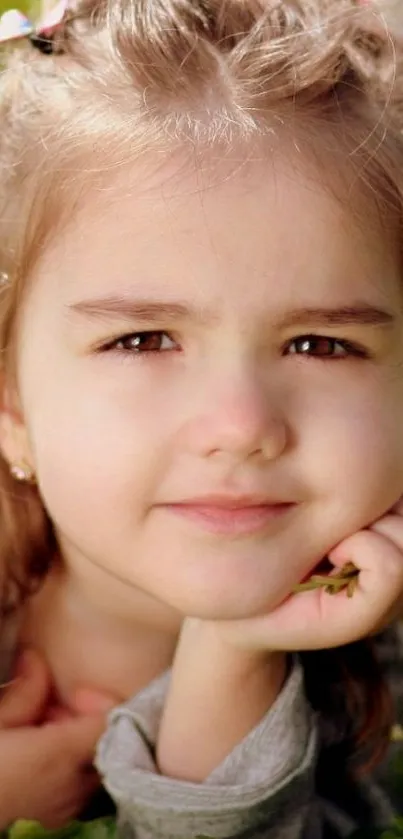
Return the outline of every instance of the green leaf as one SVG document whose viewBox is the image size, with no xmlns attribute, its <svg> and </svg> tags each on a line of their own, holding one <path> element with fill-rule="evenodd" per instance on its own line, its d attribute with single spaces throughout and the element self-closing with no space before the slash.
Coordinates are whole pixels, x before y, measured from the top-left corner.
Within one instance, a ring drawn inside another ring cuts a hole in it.
<svg viewBox="0 0 403 839">
<path fill-rule="evenodd" d="M 5 835 L 9 839 L 115 839 L 116 833 L 116 820 L 112 817 L 109 817 L 87 822 L 73 822 L 67 826 L 57 830 L 47 830 L 36 822 L 19 820 L 13 824 Z"/>
</svg>

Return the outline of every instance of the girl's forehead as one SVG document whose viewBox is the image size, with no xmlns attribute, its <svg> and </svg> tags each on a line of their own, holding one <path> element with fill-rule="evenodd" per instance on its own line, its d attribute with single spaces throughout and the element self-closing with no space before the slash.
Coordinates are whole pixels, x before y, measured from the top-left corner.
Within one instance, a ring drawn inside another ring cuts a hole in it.
<svg viewBox="0 0 403 839">
<path fill-rule="evenodd" d="M 124 293 L 132 287 L 203 298 L 219 299 L 229 293 L 245 301 L 269 288 L 273 297 L 304 291 L 308 295 L 350 292 L 353 285 L 359 293 L 367 289 L 395 296 L 400 292 L 400 269 L 398 243 L 393 226 L 383 221 L 374 201 L 357 185 L 348 192 L 348 180 L 343 172 L 330 178 L 300 154 L 268 153 L 248 157 L 235 150 L 223 160 L 210 155 L 164 161 L 159 167 L 153 162 L 135 163 L 86 193 L 78 210 L 49 247 L 38 267 L 38 274 L 52 277 L 53 290 L 72 299 L 82 294 L 83 284 L 88 295 L 113 292 Z"/>
<path fill-rule="evenodd" d="M 336 160 L 318 161 L 311 158 L 297 147 L 290 146 L 283 148 L 269 143 L 255 151 L 241 146 L 226 150 L 225 155 L 220 149 L 162 156 L 150 155 L 132 163 L 127 163 L 114 173 L 101 175 L 96 184 L 89 176 L 76 212 L 70 216 L 71 228 L 111 227 L 124 233 L 130 227 L 134 236 L 143 226 L 156 227 L 165 216 L 177 229 L 186 217 L 185 229 L 200 225 L 200 217 L 204 215 L 204 227 L 212 228 L 214 224 L 229 228 L 236 215 L 247 223 L 249 212 L 254 210 L 262 225 L 282 224 L 282 211 L 300 216 L 295 232 L 304 224 L 304 219 L 325 213 L 341 223 L 343 219 L 354 220 L 365 235 L 373 223 L 378 230 L 382 215 L 370 193 L 346 165 L 338 167 Z M 300 214 L 301 204 L 306 212 Z M 249 223 L 249 234 L 254 231 Z"/>
</svg>

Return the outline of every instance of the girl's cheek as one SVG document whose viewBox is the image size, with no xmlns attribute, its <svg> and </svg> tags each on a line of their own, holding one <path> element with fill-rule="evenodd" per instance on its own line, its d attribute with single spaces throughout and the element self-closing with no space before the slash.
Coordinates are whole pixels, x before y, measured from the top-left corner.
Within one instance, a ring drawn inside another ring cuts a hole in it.
<svg viewBox="0 0 403 839">
<path fill-rule="evenodd" d="M 360 392 L 357 385 L 356 393 L 340 395 L 336 400 L 330 392 L 324 394 L 323 400 L 304 405 L 304 410 L 300 417 L 300 431 L 299 452 L 295 461 L 316 498 L 327 499 L 333 511 L 344 510 L 354 526 L 381 515 L 403 494 L 403 402 L 397 393 L 385 399 L 385 393 L 367 387 Z"/>
<path fill-rule="evenodd" d="M 378 423 L 370 422 L 363 420 L 361 427 L 361 433 L 357 433 L 350 448 L 350 457 L 344 456 L 345 476 L 344 484 L 347 497 L 355 496 L 355 506 L 361 510 L 366 519 L 374 520 L 385 513 L 399 498 L 403 493 L 403 434 L 397 424 L 386 421 L 380 415 Z"/>
</svg>

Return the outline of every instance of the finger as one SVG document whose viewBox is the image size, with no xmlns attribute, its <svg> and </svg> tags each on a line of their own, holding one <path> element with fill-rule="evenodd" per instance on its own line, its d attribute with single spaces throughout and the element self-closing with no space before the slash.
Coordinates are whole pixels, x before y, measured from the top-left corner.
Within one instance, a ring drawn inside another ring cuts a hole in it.
<svg viewBox="0 0 403 839">
<path fill-rule="evenodd" d="M 74 693 L 70 705 L 73 711 L 80 715 L 102 714 L 107 713 L 122 701 L 122 699 L 107 692 L 102 692 L 97 690 L 84 687 L 78 687 Z"/>
<path fill-rule="evenodd" d="M 64 828 L 63 835 L 66 831 L 69 835 L 73 832 L 66 826 L 70 822 L 80 818 L 84 810 L 101 785 L 99 777 L 94 770 L 88 771 L 84 770 L 76 775 L 75 780 L 70 789 L 68 797 L 64 805 L 59 807 L 55 813 L 50 810 L 49 815 L 42 816 L 41 821 L 41 827 L 49 831 L 58 831 Z"/>
<path fill-rule="evenodd" d="M 54 728 L 59 729 L 58 733 L 63 743 L 63 747 L 71 756 L 73 760 L 82 765 L 91 765 L 93 760 L 97 743 L 104 731 L 106 726 L 106 718 L 104 714 L 98 714 L 96 715 L 81 716 L 73 719 L 52 724 Z"/>
<path fill-rule="evenodd" d="M 391 619 L 396 605 L 403 592 L 403 524 L 397 516 L 386 516 L 368 530 L 362 531 L 349 538 L 330 553 L 330 559 L 338 565 L 351 561 L 360 569 L 355 595 L 348 600 L 348 611 L 353 621 L 353 611 L 355 605 L 356 611 L 358 638 L 371 634 Z"/>
<path fill-rule="evenodd" d="M 243 646 L 292 651 L 327 648 L 341 646 L 366 636 L 379 626 L 395 601 L 403 585 L 403 565 L 401 551 L 385 537 L 375 532 L 362 531 L 344 541 L 330 556 L 331 561 L 340 566 L 349 561 L 353 562 L 360 570 L 357 586 L 353 597 L 349 598 L 344 591 L 332 596 L 321 589 L 294 594 L 268 615 L 249 620 L 223 623 L 222 627 Z"/>
<path fill-rule="evenodd" d="M 45 708 L 49 698 L 50 688 L 50 675 L 46 663 L 37 651 L 31 650 L 25 650 L 21 654 L 17 663 L 16 674 L 15 678 L 0 696 L 0 729 L 32 725 L 40 721 L 43 716 Z"/>
<path fill-rule="evenodd" d="M 100 777 L 97 771 L 92 767 L 82 769 L 80 776 L 80 786 L 81 810 L 89 800 L 97 791 L 101 785 Z"/>
<path fill-rule="evenodd" d="M 348 562 L 352 562 L 359 570 L 359 587 L 373 596 L 379 593 L 379 603 L 389 600 L 391 604 L 403 589 L 403 527 L 398 516 L 385 516 L 384 519 L 372 525 L 370 529 L 361 531 L 348 538 L 329 553 L 329 559 L 338 569 Z"/>
<path fill-rule="evenodd" d="M 80 811 L 84 810 L 84 807 L 101 787 L 101 782 L 98 773 L 94 770 L 91 772 L 86 772 L 82 779 L 82 783 L 83 799 L 81 804 Z"/>
<path fill-rule="evenodd" d="M 402 553 L 402 564 L 403 562 L 403 522 L 401 517 L 403 514 L 403 502 L 397 506 L 394 514 L 388 514 L 383 517 L 371 525 L 370 530 L 378 533 L 386 537 L 393 543 L 398 546 Z"/>
<path fill-rule="evenodd" d="M 74 716 L 73 712 L 69 709 L 65 707 L 58 705 L 53 705 L 46 708 L 46 713 L 43 720 L 44 723 L 57 722 L 65 721 L 70 719 Z"/>
<path fill-rule="evenodd" d="M 394 513 L 385 516 L 376 522 L 371 526 L 371 530 L 382 535 L 396 545 L 401 551 L 401 560 L 403 565 L 403 522 L 400 517 L 403 516 L 403 501 L 400 501 L 394 509 Z M 381 623 L 377 629 L 382 629 L 395 620 L 402 620 L 403 616 L 403 583 L 399 592 L 398 590 L 396 600 L 389 612 Z"/>
</svg>

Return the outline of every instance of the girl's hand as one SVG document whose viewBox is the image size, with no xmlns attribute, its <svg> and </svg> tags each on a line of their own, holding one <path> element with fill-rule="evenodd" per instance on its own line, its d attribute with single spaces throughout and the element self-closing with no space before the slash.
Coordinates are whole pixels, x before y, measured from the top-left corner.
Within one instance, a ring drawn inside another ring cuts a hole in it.
<svg viewBox="0 0 403 839">
<path fill-rule="evenodd" d="M 353 597 L 348 597 L 345 592 L 331 595 L 320 589 L 292 594 L 281 604 L 267 615 L 239 621 L 224 621 L 220 623 L 221 632 L 228 641 L 243 649 L 297 651 L 336 647 L 355 641 L 381 629 L 401 615 L 403 608 L 403 499 L 393 509 L 369 527 L 344 540 L 329 555 L 329 559 L 337 572 L 348 562 L 352 562 L 360 571 Z"/>
<path fill-rule="evenodd" d="M 285 652 L 339 646 L 359 639 L 392 620 L 403 600 L 403 503 L 369 527 L 344 540 L 328 556 L 337 573 L 347 562 L 352 562 L 360 571 L 354 595 L 350 598 L 343 592 L 332 596 L 321 588 L 291 595 L 268 615 L 236 621 L 206 621 L 188 618 L 184 622 L 172 669 L 172 676 L 157 741 L 157 760 L 162 774 L 195 782 L 203 781 L 257 723 L 272 704 L 279 692 L 286 674 Z"/>
<path fill-rule="evenodd" d="M 17 818 L 40 821 L 45 828 L 54 829 L 62 826 L 78 816 L 98 786 L 100 780 L 91 766 L 96 744 L 105 727 L 104 713 L 87 711 L 85 715 L 76 716 L 63 714 L 58 721 L 44 722 L 52 693 L 51 678 L 45 663 L 35 651 L 25 652 L 18 664 L 16 676 L 0 695 L 0 828 L 4 829 Z M 106 699 L 101 697 L 99 704 L 106 708 Z M 94 695 L 93 706 L 98 705 Z"/>
</svg>

